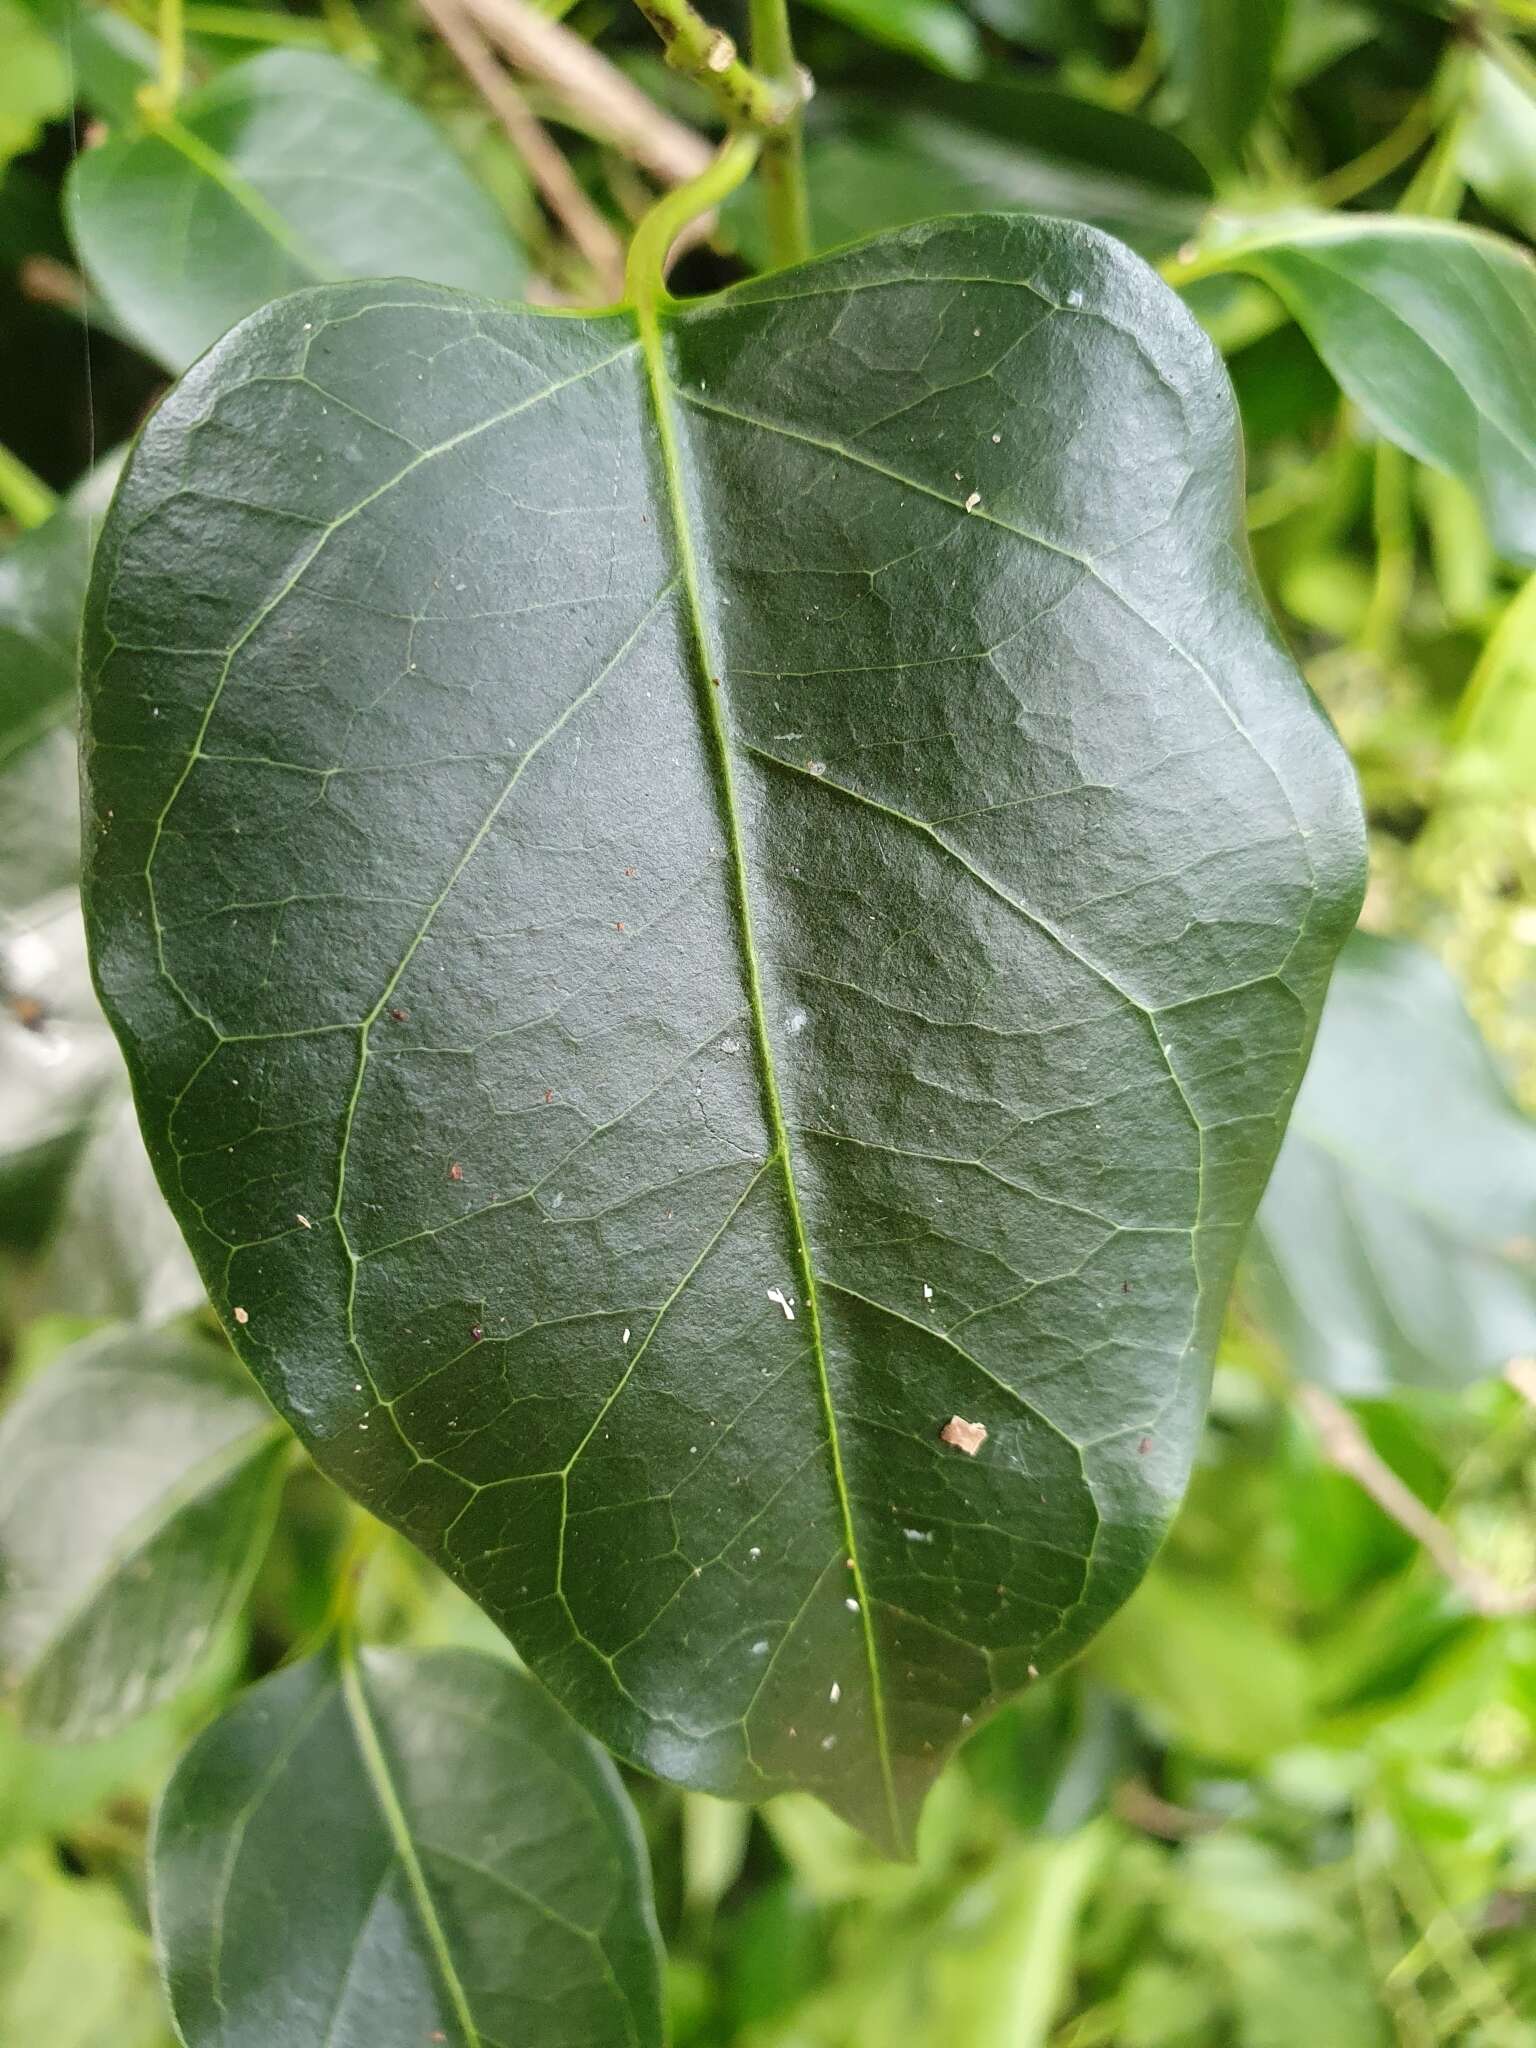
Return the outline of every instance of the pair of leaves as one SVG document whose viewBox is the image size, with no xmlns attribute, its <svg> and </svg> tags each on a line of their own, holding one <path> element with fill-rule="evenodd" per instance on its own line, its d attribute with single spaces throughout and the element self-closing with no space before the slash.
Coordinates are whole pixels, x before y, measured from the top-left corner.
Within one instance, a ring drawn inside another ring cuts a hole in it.
<svg viewBox="0 0 1536 2048">
<path fill-rule="evenodd" d="M 159 1809 L 152 1851 L 153 1914 L 173 2010 L 187 2048 L 413 2048 L 434 2041 L 456 2048 L 658 2048 L 663 2036 L 657 1944 L 644 1846 L 614 1768 L 534 1684 L 502 1660 L 463 1650 L 418 1654 L 372 1651 L 311 1660 L 260 1683 L 197 1740 L 178 1768 Z"/>
<path fill-rule="evenodd" d="M 178 1694 L 245 1596 L 269 1534 L 289 1445 L 288 1435 L 224 1349 L 185 1335 L 133 1332 L 88 1341 L 39 1371 L 0 1417 L 0 1681 L 13 1697 L 26 1732 L 74 1742 L 107 1733 Z"/>
<path fill-rule="evenodd" d="M 527 276 L 523 256 L 491 198 L 473 180 L 428 119 L 392 91 L 337 57 L 277 49 L 234 66 L 147 130 L 117 136 L 76 160 L 68 186 L 68 213 L 79 257 L 121 325 L 156 359 L 179 371 L 243 316 L 281 293 L 327 279 L 399 274 L 515 297 Z"/>
<path fill-rule="evenodd" d="M 1239 451 L 1221 365 L 1176 301 L 1124 250 L 1075 225 L 980 218 L 903 233 L 689 308 L 555 319 L 417 286 L 338 287 L 282 301 L 236 331 L 186 379 L 145 431 L 100 547 L 88 622 L 89 905 L 100 988 L 128 1053 L 152 1158 L 240 1351 L 327 1471 L 445 1564 L 604 1743 L 656 1772 L 736 1797 L 807 1785 L 889 1846 L 906 1842 L 923 1789 L 978 1715 L 1078 1649 L 1136 1581 L 1184 1485 L 1225 1289 L 1304 1061 L 1330 961 L 1359 896 L 1360 829 L 1344 758 L 1265 623 L 1238 543 Z M 989 1432 L 974 1458 L 942 1435 L 955 1415 Z"/>
<path fill-rule="evenodd" d="M 1249 1268 L 1256 1307 L 1298 1371 L 1350 1395 L 1378 1395 L 1398 1386 L 1458 1387 L 1501 1370 L 1511 1358 L 1536 1352 L 1536 1127 L 1513 1104 L 1449 977 L 1431 955 L 1416 946 L 1357 935 L 1342 954 L 1305 1082 L 1251 1242 Z"/>
</svg>

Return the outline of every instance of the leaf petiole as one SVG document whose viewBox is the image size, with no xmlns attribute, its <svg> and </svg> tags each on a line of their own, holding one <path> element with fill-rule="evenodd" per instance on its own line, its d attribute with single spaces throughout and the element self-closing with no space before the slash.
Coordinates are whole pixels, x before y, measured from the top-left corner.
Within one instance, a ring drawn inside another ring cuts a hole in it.
<svg viewBox="0 0 1536 2048">
<path fill-rule="evenodd" d="M 762 145 L 761 136 L 745 130 L 730 138 L 703 174 L 660 198 L 642 218 L 629 244 L 625 281 L 626 298 L 645 319 L 666 299 L 665 261 L 680 233 L 702 214 L 720 204 L 744 183 L 757 161 Z"/>
</svg>

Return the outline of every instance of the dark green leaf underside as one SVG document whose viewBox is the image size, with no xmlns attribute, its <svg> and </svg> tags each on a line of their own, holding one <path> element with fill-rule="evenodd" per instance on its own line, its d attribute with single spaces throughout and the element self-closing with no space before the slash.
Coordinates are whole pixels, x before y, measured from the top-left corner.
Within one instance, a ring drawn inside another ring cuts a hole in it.
<svg viewBox="0 0 1536 2048">
<path fill-rule="evenodd" d="M 179 1767 L 160 1808 L 151 1858 L 156 1932 L 180 2036 L 192 2048 L 412 2048 L 435 2041 L 473 2048 L 659 2048 L 662 2034 L 656 1940 L 642 1845 L 614 1770 L 533 1682 L 502 1661 L 464 1650 L 419 1654 L 366 1652 L 359 1661 L 316 1659 L 263 1682 L 200 1738 Z"/>
<path fill-rule="evenodd" d="M 446 1564 L 592 1731 L 648 1768 L 739 1797 L 805 1784 L 890 1842 L 973 1717 L 1076 1649 L 1135 1582 L 1183 1485 L 1229 1270 L 1270 1163 L 1359 878 L 1359 822 L 1341 755 L 1263 619 L 1238 544 L 1235 426 L 1220 365 L 1171 295 L 1123 250 L 1078 226 L 986 218 L 909 231 L 668 315 L 646 341 L 629 314 L 558 319 L 408 286 L 337 288 L 277 305 L 227 339 L 150 424 L 102 546 L 88 627 L 91 918 L 100 988 L 127 1046 L 152 1157 L 241 1350 L 327 1469 Z M 939 1440 L 953 1414 L 990 1432 L 974 1460 Z"/>
</svg>

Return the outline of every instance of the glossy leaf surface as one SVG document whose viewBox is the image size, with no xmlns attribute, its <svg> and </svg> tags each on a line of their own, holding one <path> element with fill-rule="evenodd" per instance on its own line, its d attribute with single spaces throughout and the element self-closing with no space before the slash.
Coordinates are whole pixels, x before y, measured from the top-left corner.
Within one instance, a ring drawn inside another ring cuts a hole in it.
<svg viewBox="0 0 1536 2048">
<path fill-rule="evenodd" d="M 980 218 L 899 234 L 663 317 L 551 318 L 409 286 L 338 288 L 268 309 L 201 364 L 148 427 L 101 545 L 88 629 L 91 913 L 99 984 L 127 1048 L 152 1159 L 241 1351 L 328 1471 L 445 1563 L 589 1729 L 647 1768 L 735 1797 L 806 1785 L 888 1843 L 904 1841 L 925 1785 L 977 1715 L 1077 1649 L 1134 1584 L 1185 1481 L 1226 1286 L 1302 1066 L 1327 969 L 1359 894 L 1359 819 L 1344 759 L 1265 622 L 1238 541 L 1238 447 L 1224 374 L 1179 302 L 1126 251 L 1075 225 Z M 974 1457 L 941 1435 L 956 1416 L 987 1431 Z"/>
<path fill-rule="evenodd" d="M 1371 1396 L 1401 1386 L 1457 1387 L 1501 1370 L 1510 1358 L 1536 1351 L 1536 1126 L 1515 1107 L 1447 973 L 1430 954 L 1410 944 L 1356 936 L 1346 948 L 1331 990 L 1314 1056 L 1254 1233 L 1250 1260 L 1257 1305 L 1296 1369 L 1344 1393 Z"/>
<path fill-rule="evenodd" d="M 1240 245 L 1230 260 L 1267 280 L 1288 305 L 1341 385 L 1382 434 L 1421 460 L 1461 478 L 1476 492 L 1496 543 L 1511 559 L 1536 562 L 1536 383 L 1530 375 L 1531 334 L 1536 323 L 1536 268 L 1526 251 L 1496 235 L 1425 221 L 1363 215 L 1322 220 Z"/>
<path fill-rule="evenodd" d="M 429 121 L 407 102 L 341 59 L 309 52 L 276 49 L 232 68 L 183 104 L 175 121 L 113 139 L 77 159 L 70 183 L 71 226 L 82 261 L 126 329 L 159 361 L 180 370 L 244 315 L 279 294 L 332 278 L 399 274 L 511 296 L 522 288 L 524 260 L 492 200 L 479 188 Z"/>
<path fill-rule="evenodd" d="M 656 1942 L 643 1844 L 614 1769 L 534 1683 L 502 1660 L 467 1651 L 368 1652 L 355 1662 L 317 1658 L 276 1675 L 243 1696 L 188 1752 L 162 1800 L 151 1856 L 156 1932 L 177 2024 L 187 2048 L 413 2048 L 436 2042 L 459 2048 L 659 2048 L 662 2036 Z"/>
<path fill-rule="evenodd" d="M 202 1340 L 137 1332 L 87 1341 L 43 1369 L 10 1403 L 0 1421 L 0 1675 L 29 1731 L 71 1741 L 105 1733 L 169 1698 L 185 1682 L 246 1590 L 270 1528 L 288 1435 L 227 1352 Z"/>
</svg>

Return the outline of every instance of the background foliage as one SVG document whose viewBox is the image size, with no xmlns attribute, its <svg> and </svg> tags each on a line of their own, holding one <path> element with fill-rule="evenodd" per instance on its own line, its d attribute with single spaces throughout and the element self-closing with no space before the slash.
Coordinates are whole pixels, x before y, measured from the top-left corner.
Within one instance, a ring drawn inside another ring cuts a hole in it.
<svg viewBox="0 0 1536 2048">
<path fill-rule="evenodd" d="M 1371 822 L 1372 884 L 1231 1315 L 1196 1484 L 1154 1575 L 1086 1659 L 983 1729 L 938 1787 L 913 1867 L 886 1863 L 808 1800 L 752 1812 L 631 1782 L 652 1860 L 678 2048 L 1298 2047 L 1517 2048 L 1536 2025 L 1536 1366 L 1536 594 L 1536 399 L 1529 372 L 1536 206 L 1536 9 L 1339 0 L 820 0 L 796 10 L 800 53 L 818 79 L 806 136 L 818 244 L 954 207 L 1019 206 L 1093 218 L 1166 266 L 1227 353 L 1249 441 L 1249 533 L 1276 614 L 1358 764 Z M 315 12 L 188 4 L 187 80 L 170 117 L 149 11 L 0 1 L 0 491 L 9 516 L 0 569 L 0 1225 L 5 1251 L 0 1478 L 0 2040 L 159 2048 L 171 2033 L 146 1934 L 149 1810 L 184 1744 L 258 1680 L 290 1687 L 342 1603 L 360 1637 L 394 1652 L 508 1654 L 488 1624 L 301 1463 L 224 1352 L 142 1158 L 116 1054 L 88 989 L 74 895 L 73 654 L 90 535 L 123 442 L 172 374 L 245 310 L 308 279 L 394 272 L 599 303 L 610 285 L 603 234 L 539 199 L 521 149 L 407 0 L 329 0 Z M 544 10 L 601 51 L 669 117 L 622 145 L 539 75 L 526 88 L 611 237 L 714 124 L 707 99 L 661 63 L 642 20 L 602 0 Z M 676 281 L 702 290 L 766 259 L 760 201 L 736 198 Z"/>
</svg>

